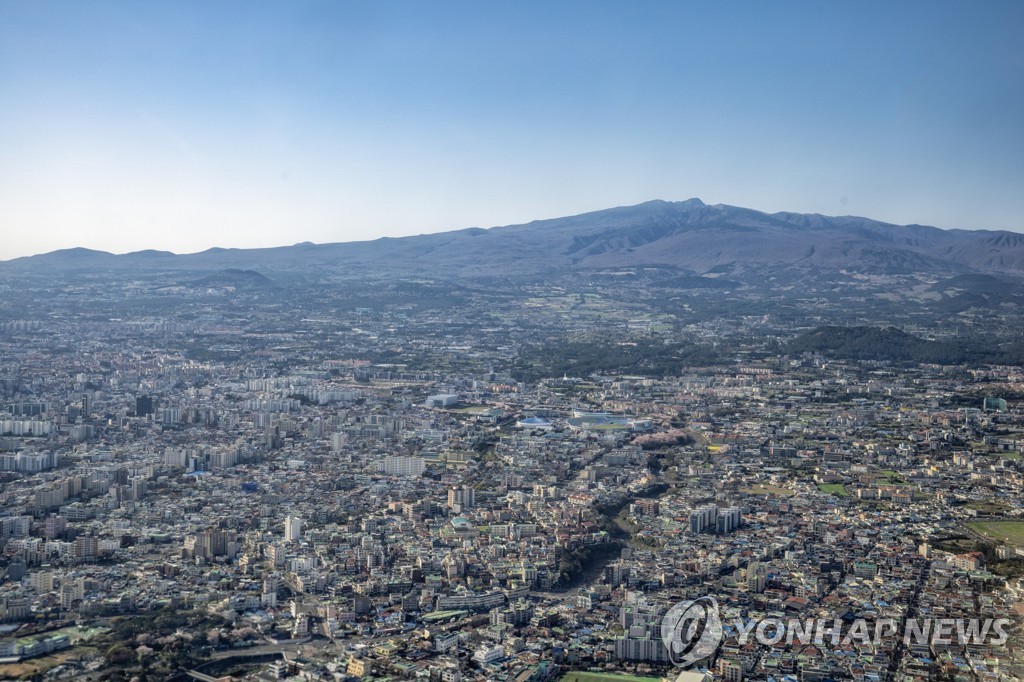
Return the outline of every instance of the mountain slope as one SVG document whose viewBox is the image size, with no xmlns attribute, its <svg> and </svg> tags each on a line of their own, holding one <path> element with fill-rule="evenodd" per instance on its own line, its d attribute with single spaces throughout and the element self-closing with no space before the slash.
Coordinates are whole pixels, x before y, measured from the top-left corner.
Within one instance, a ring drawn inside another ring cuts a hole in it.
<svg viewBox="0 0 1024 682">
<path fill-rule="evenodd" d="M 899 226 L 854 216 L 834 217 L 783 212 L 772 214 L 728 205 L 708 205 L 696 199 L 680 202 L 654 201 L 568 217 L 488 229 L 473 228 L 449 232 L 361 242 L 316 245 L 308 243 L 270 249 L 213 249 L 185 256 L 151 251 L 116 256 L 84 249 L 72 249 L 0 263 L 0 270 L 80 269 L 197 270 L 253 269 L 280 271 L 324 271 L 442 276 L 471 275 L 544 275 L 549 273 L 641 266 L 668 266 L 700 274 L 711 271 L 741 273 L 751 269 L 803 267 L 819 271 L 847 271 L 872 274 L 921 272 L 947 276 L 971 273 L 1024 275 L 1024 235 L 1010 232 L 950 230 L 915 225 Z"/>
</svg>

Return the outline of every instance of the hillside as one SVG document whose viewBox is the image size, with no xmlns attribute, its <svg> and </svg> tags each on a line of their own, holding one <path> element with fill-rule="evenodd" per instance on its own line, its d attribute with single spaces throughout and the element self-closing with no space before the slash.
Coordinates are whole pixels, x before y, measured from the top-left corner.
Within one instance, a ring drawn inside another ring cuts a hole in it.
<svg viewBox="0 0 1024 682">
<path fill-rule="evenodd" d="M 708 205 L 696 198 L 680 202 L 657 201 L 525 224 L 484 229 L 477 228 L 408 237 L 316 245 L 308 243 L 265 249 L 213 249 L 185 256 L 150 250 L 117 256 L 85 249 L 71 249 L 0 263 L 0 270 L 37 270 L 41 269 L 184 270 L 334 271 L 455 276 L 544 276 L 550 273 L 644 266 L 670 267 L 696 275 L 708 273 L 735 275 L 777 268 L 872 274 L 930 273 L 947 278 L 962 274 L 1024 275 L 1024 235 L 1010 232 L 947 230 L 916 225 L 899 226 L 863 218 L 765 212 L 725 205 Z"/>
<path fill-rule="evenodd" d="M 784 346 L 785 351 L 792 354 L 811 352 L 838 359 L 883 361 L 904 364 L 928 363 L 952 365 L 957 364 L 1019 364 L 1024 362 L 1024 348 L 1019 342 L 998 344 L 975 338 L 961 341 L 947 340 L 943 341 L 923 339 L 893 327 L 881 328 L 870 326 L 844 327 L 824 326 L 797 337 Z"/>
</svg>

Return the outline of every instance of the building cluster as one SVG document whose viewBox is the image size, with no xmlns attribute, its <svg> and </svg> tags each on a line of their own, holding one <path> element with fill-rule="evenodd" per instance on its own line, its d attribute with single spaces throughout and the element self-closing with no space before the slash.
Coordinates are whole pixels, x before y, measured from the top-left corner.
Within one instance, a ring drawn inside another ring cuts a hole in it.
<svg viewBox="0 0 1024 682">
<path fill-rule="evenodd" d="M 906 369 L 804 358 L 681 370 L 671 379 L 595 375 L 523 382 L 503 373 L 412 370 L 382 362 L 297 355 L 285 333 L 265 332 L 265 351 L 243 359 L 191 358 L 156 341 L 195 328 L 132 324 L 111 339 L 90 338 L 79 351 L 53 354 L 38 327 L 15 328 L 0 384 L 0 571 L 0 656 L 15 660 L 70 648 L 85 653 L 64 664 L 71 678 L 112 663 L 101 648 L 80 646 L 90 638 L 112 637 L 120 621 L 186 613 L 190 623 L 129 641 L 135 661 L 189 649 L 209 655 L 284 652 L 287 660 L 253 665 L 253 676 L 297 674 L 309 679 L 547 680 L 566 670 L 617 670 L 663 677 L 675 670 L 662 636 L 662 619 L 674 603 L 713 596 L 726 626 L 719 650 L 698 666 L 714 680 L 1007 680 L 1022 675 L 1019 641 L 958 643 L 941 639 L 759 642 L 732 624 L 775 618 L 810 621 L 1012 618 L 1024 594 L 1024 414 L 994 400 L 966 400 L 965 385 L 994 394 L 1019 391 L 1024 379 L 1018 368 L 993 368 L 969 377 L 952 366 Z M 400 334 L 384 324 L 373 335 Z M 223 345 L 236 335 L 222 328 Z"/>
</svg>

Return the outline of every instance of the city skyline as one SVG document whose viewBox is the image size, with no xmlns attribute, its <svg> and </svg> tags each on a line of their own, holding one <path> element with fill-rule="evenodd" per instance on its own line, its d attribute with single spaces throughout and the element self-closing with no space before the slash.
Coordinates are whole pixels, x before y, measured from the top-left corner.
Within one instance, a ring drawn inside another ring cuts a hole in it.
<svg viewBox="0 0 1024 682">
<path fill-rule="evenodd" d="M 646 3 L 627 8 L 609 3 L 491 6 L 450 2 L 428 6 L 398 3 L 206 4 L 49 3 L 0 6 L 0 76 L 8 104 L 0 114 L 0 200 L 5 206 L 0 260 L 78 246 L 122 253 L 150 248 L 189 254 L 215 246 L 240 248 L 351 241 L 526 222 L 658 199 L 693 198 L 768 211 L 814 212 L 950 228 L 1023 230 L 1024 187 L 1024 59 L 1013 34 L 1024 14 L 1017 3 L 993 3 L 982 12 L 954 3 L 779 5 Z"/>
</svg>

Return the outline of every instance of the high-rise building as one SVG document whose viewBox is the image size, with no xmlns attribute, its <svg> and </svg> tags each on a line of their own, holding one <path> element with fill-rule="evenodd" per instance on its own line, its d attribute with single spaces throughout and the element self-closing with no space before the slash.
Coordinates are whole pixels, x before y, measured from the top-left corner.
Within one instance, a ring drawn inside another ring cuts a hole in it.
<svg viewBox="0 0 1024 682">
<path fill-rule="evenodd" d="M 79 536 L 75 541 L 74 555 L 77 560 L 82 561 L 94 561 L 98 555 L 99 542 L 97 537 L 89 536 Z"/>
<path fill-rule="evenodd" d="M 737 507 L 731 507 L 719 510 L 716 526 L 716 530 L 717 534 L 722 535 L 729 534 L 741 525 L 741 510 Z"/>
<path fill-rule="evenodd" d="M 302 536 L 302 518 L 288 515 L 286 518 L 284 524 L 284 530 L 285 540 L 288 542 L 297 542 L 301 540 Z"/>
<path fill-rule="evenodd" d="M 61 602 L 61 608 L 67 610 L 72 608 L 76 602 L 80 601 L 84 598 L 85 590 L 85 578 L 81 578 L 73 579 L 67 578 L 62 581 L 60 592 Z"/>
<path fill-rule="evenodd" d="M 383 462 L 378 465 L 379 470 L 387 475 L 396 476 L 420 476 L 425 470 L 425 461 L 422 457 L 402 456 L 393 456 L 389 455 L 384 458 Z"/>
<path fill-rule="evenodd" d="M 720 509 L 717 505 L 711 504 L 699 508 L 690 513 L 689 519 L 690 531 L 694 535 L 706 533 L 722 535 L 729 534 L 742 524 L 741 511 L 738 507 L 729 507 Z"/>
<path fill-rule="evenodd" d="M 147 493 L 148 487 L 146 479 L 140 476 L 130 478 L 131 488 L 131 500 L 138 501 L 143 499 Z"/>
<path fill-rule="evenodd" d="M 767 566 L 758 562 L 753 562 L 746 568 L 746 586 L 748 591 L 756 593 L 763 593 L 765 589 L 767 578 Z"/>
<path fill-rule="evenodd" d="M 46 519 L 44 532 L 46 539 L 52 540 L 60 537 L 66 532 L 67 526 L 67 520 L 64 516 L 52 515 Z"/>
<path fill-rule="evenodd" d="M 448 489 L 448 507 L 454 510 L 459 510 L 469 508 L 475 506 L 475 490 L 471 487 L 465 486 Z"/>
<path fill-rule="evenodd" d="M 718 507 L 715 505 L 706 505 L 691 512 L 689 520 L 691 533 L 698 534 L 709 532 L 714 532 L 717 526 L 718 514 Z"/>
<path fill-rule="evenodd" d="M 53 591 L 54 587 L 54 574 L 50 571 L 38 571 L 31 574 L 30 579 L 31 586 L 39 594 L 45 594 Z"/>
<path fill-rule="evenodd" d="M 617 561 L 610 564 L 605 567 L 604 576 L 605 581 L 611 585 L 616 586 L 621 584 L 629 575 L 629 569 L 628 564 Z"/>
<path fill-rule="evenodd" d="M 623 636 L 614 638 L 614 654 L 616 659 L 662 663 L 669 662 L 669 653 L 661 634 L 661 619 L 663 614 L 657 607 L 641 600 L 628 603 L 629 597 L 627 594 L 627 602 L 620 609 L 620 623 L 624 630 Z"/>
</svg>

